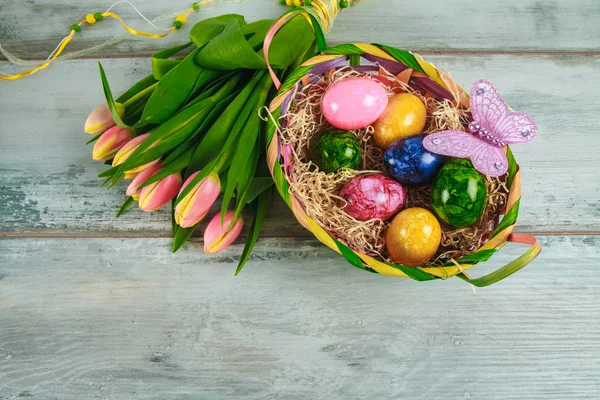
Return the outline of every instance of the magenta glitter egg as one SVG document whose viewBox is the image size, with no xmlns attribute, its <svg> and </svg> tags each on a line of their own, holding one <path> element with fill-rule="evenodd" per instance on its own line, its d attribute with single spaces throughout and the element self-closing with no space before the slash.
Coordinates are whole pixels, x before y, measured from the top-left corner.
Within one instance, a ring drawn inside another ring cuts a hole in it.
<svg viewBox="0 0 600 400">
<path fill-rule="evenodd" d="M 340 202 L 340 206 L 343 207 L 345 212 L 358 220 L 363 221 L 374 219 L 388 220 L 398 213 L 405 206 L 406 196 L 405 190 L 401 184 L 394 180 L 382 174 L 373 174 L 354 178 L 344 186 L 339 195 L 346 201 Z"/>
</svg>

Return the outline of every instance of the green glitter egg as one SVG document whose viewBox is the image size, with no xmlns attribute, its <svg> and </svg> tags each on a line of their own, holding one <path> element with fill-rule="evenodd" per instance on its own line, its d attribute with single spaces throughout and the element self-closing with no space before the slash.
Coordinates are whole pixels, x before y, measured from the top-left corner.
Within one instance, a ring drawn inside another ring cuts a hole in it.
<svg viewBox="0 0 600 400">
<path fill-rule="evenodd" d="M 432 185 L 431 202 L 433 210 L 439 219 L 456 228 L 464 228 L 477 222 L 482 215 L 486 206 L 487 198 L 487 186 L 483 176 L 474 169 L 472 164 L 469 160 L 461 159 L 454 159 L 442 167 L 438 173 Z"/>
<path fill-rule="evenodd" d="M 316 164 L 320 170 L 326 173 L 334 173 L 344 168 L 351 169 L 355 169 L 359 166 L 362 159 L 362 155 L 361 144 L 358 138 L 351 132 L 340 130 L 330 130 L 319 134 L 311 140 L 309 156 L 310 160 Z"/>
</svg>

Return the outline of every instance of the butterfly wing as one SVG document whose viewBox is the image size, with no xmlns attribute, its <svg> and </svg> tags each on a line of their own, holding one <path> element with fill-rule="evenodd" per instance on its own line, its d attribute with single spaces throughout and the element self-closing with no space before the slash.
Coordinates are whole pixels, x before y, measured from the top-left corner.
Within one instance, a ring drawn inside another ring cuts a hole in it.
<svg viewBox="0 0 600 400">
<path fill-rule="evenodd" d="M 509 111 L 507 103 L 501 97 L 492 83 L 487 80 L 483 79 L 475 82 L 471 90 L 470 95 L 471 112 L 474 120 L 478 122 L 485 129 L 492 131 L 496 124 L 505 118 Z"/>
<path fill-rule="evenodd" d="M 482 140 L 471 134 L 464 132 L 450 130 L 431 134 L 424 138 L 423 145 L 427 150 L 437 154 L 460 158 L 470 158 L 476 170 L 486 175 L 494 177 L 500 176 L 506 173 L 508 169 L 508 160 L 501 148 L 492 145 Z"/>
<path fill-rule="evenodd" d="M 515 144 L 528 142 L 534 139 L 537 134 L 537 126 L 533 119 L 528 115 L 523 113 L 515 112 L 506 115 L 503 119 L 498 121 L 491 132 L 501 141 L 508 144 Z"/>
<path fill-rule="evenodd" d="M 532 140 L 537 134 L 537 126 L 531 117 L 523 113 L 511 113 L 507 104 L 499 94 L 493 84 L 487 80 L 483 79 L 475 82 L 471 90 L 471 109 L 474 120 L 478 122 L 482 127 L 486 129 L 495 137 L 502 142 L 509 144 L 523 143 Z"/>
</svg>

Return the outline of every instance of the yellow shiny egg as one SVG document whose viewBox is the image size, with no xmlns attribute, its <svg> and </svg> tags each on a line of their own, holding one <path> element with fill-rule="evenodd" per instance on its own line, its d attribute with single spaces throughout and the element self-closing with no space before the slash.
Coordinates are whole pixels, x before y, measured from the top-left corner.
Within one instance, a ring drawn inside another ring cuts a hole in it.
<svg viewBox="0 0 600 400">
<path fill-rule="evenodd" d="M 388 106 L 378 120 L 373 124 L 374 130 L 374 140 L 379 147 L 386 149 L 395 141 L 423 133 L 426 122 L 427 112 L 424 104 L 419 97 L 408 93 L 403 93 L 392 96 L 389 100 Z"/>
<path fill-rule="evenodd" d="M 441 240 L 441 228 L 439 223 L 435 216 L 429 211 L 422 208 L 415 207 L 406 209 L 398 214 L 393 220 L 386 233 L 386 245 L 391 258 L 395 261 L 403 265 L 412 266 L 420 266 L 432 258 L 437 251 Z"/>
</svg>

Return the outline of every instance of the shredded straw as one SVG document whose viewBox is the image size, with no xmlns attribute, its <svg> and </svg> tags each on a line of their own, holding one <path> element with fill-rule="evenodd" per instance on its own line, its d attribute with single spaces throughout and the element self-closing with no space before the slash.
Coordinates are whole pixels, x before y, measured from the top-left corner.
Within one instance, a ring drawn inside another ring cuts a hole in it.
<svg viewBox="0 0 600 400">
<path fill-rule="evenodd" d="M 383 150 L 376 146 L 372 138 L 373 128 L 370 126 L 364 129 L 352 131 L 362 143 L 363 158 L 360 171 L 346 169 L 336 173 L 326 174 L 308 159 L 311 139 L 318 133 L 331 128 L 321 113 L 321 100 L 325 92 L 332 84 L 349 77 L 361 77 L 374 78 L 376 75 L 357 72 L 348 66 L 325 74 L 315 82 L 307 85 L 296 95 L 293 107 L 281 118 L 287 120 L 287 125 L 282 132 L 282 137 L 292 149 L 292 175 L 290 190 L 305 208 L 307 214 L 332 235 L 355 251 L 390 262 L 385 245 L 384 236 L 389 223 L 378 219 L 367 221 L 358 221 L 343 211 L 344 201 L 338 194 L 344 185 L 357 176 L 383 171 Z M 506 202 L 508 190 L 504 181 L 489 176 L 486 180 L 488 188 L 487 204 L 483 217 L 474 225 L 458 230 L 442 223 L 442 241 L 439 251 L 429 265 L 440 265 L 475 251 L 483 245 L 497 225 L 499 216 Z M 428 120 L 424 133 L 430 133 L 446 129 L 464 130 L 468 124 L 469 110 L 462 109 L 450 101 L 440 101 L 417 91 L 407 84 L 399 81 L 384 69 L 380 69 L 379 74 L 394 83 L 387 87 L 389 97 L 400 92 L 409 92 L 419 97 L 424 103 L 428 111 Z M 421 207 L 431 210 L 430 199 L 430 185 L 417 187 L 407 187 L 407 207 Z"/>
</svg>

